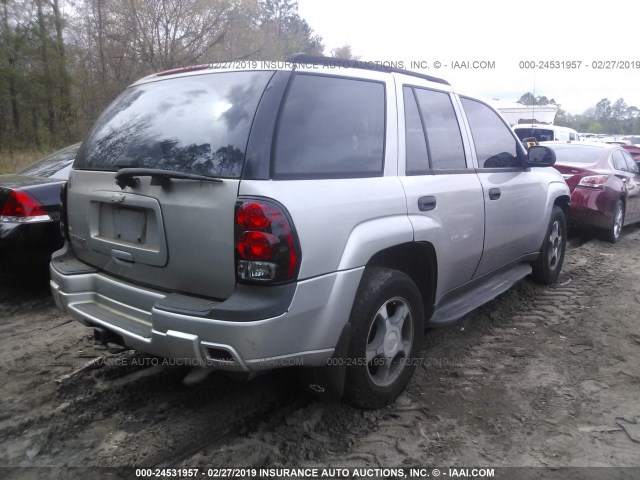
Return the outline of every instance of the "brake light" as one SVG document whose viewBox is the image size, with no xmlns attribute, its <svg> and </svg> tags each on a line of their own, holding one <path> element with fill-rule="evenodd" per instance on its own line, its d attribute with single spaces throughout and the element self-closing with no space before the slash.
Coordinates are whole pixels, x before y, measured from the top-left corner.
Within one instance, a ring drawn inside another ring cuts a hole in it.
<svg viewBox="0 0 640 480">
<path fill-rule="evenodd" d="M 586 176 L 582 178 L 578 184 L 578 186 L 597 189 L 605 189 L 605 184 L 608 179 L 608 175 L 596 175 L 594 176 Z"/>
<path fill-rule="evenodd" d="M 278 242 L 278 238 L 268 233 L 251 231 L 242 233 L 237 243 L 238 251 L 241 257 L 242 258 L 248 260 L 268 260 L 272 259 L 274 247 L 277 247 Z"/>
<path fill-rule="evenodd" d="M 246 230 L 264 230 L 270 226 L 271 222 L 268 215 L 278 214 L 267 207 L 265 210 L 264 206 L 257 203 L 247 203 L 240 206 L 238 210 L 236 218 L 239 225 Z"/>
<path fill-rule="evenodd" d="M 26 223 L 46 221 L 51 221 L 50 217 L 40 202 L 27 192 L 19 190 L 12 190 L 9 195 L 0 211 L 0 222 L 11 222 Z"/>
<path fill-rule="evenodd" d="M 253 199 L 246 199 L 237 201 L 235 213 L 236 275 L 239 281 L 279 283 L 293 280 L 297 274 L 300 256 L 298 243 L 292 222 L 283 207 L 269 201 Z"/>
</svg>

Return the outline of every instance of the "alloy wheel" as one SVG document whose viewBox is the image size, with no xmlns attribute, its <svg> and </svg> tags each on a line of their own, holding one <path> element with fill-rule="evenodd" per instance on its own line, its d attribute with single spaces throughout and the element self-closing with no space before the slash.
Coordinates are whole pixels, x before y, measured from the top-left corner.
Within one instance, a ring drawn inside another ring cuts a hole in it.
<svg viewBox="0 0 640 480">
<path fill-rule="evenodd" d="M 372 383 L 380 387 L 385 387 L 390 385 L 398 378 L 405 367 L 412 343 L 414 334 L 411 308 L 405 299 L 398 297 L 394 297 L 383 304 L 374 316 L 367 336 L 366 355 L 367 372 Z"/>
<path fill-rule="evenodd" d="M 562 237 L 560 226 L 560 222 L 556 220 L 553 224 L 551 230 L 548 240 L 549 244 L 548 255 L 548 264 L 551 270 L 553 270 L 556 268 L 560 258 L 561 253 Z"/>
<path fill-rule="evenodd" d="M 613 232 L 615 239 L 619 238 L 622 229 L 623 219 L 623 213 L 624 215 L 623 209 L 619 206 L 616 211 L 616 216 L 614 222 Z"/>
</svg>

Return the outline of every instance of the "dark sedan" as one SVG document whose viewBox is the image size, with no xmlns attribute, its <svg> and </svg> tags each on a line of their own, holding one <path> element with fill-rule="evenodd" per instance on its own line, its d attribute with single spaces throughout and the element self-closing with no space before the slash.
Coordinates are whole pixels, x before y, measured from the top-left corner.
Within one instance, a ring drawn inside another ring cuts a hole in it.
<svg viewBox="0 0 640 480">
<path fill-rule="evenodd" d="M 80 144 L 76 144 L 52 154 L 15 174 L 0 175 L 0 264 L 30 264 L 34 262 L 45 263 L 52 252 L 62 246 L 63 240 L 59 230 L 59 215 L 60 190 L 66 182 Z"/>
<path fill-rule="evenodd" d="M 595 227 L 602 230 L 606 239 L 613 243 L 618 240 L 623 226 L 640 221 L 640 172 L 638 166 L 630 154 L 621 146 L 602 143 L 580 143 L 544 142 L 545 146 L 552 148 L 556 154 L 556 162 L 554 167 L 562 173 L 571 191 L 571 208 L 570 217 L 572 225 Z"/>
</svg>

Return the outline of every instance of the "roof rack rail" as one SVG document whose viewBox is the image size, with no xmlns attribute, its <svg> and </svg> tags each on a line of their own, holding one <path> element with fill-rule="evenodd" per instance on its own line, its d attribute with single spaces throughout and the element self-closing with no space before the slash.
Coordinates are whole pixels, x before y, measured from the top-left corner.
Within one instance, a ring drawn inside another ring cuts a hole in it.
<svg viewBox="0 0 640 480">
<path fill-rule="evenodd" d="M 197 65 L 194 65 L 183 67 L 176 68 L 159 72 L 154 75 L 158 76 L 165 76 L 182 73 L 186 73 L 211 68 L 212 64 L 201 64 Z"/>
<path fill-rule="evenodd" d="M 399 73 L 425 79 L 429 81 L 447 85 L 451 85 L 445 80 L 440 78 L 403 69 L 385 65 L 379 62 L 371 61 L 346 59 L 300 53 L 289 56 L 285 61 L 296 64 L 303 64 L 320 65 L 370 70 L 379 71 L 390 73 L 392 72 Z"/>
</svg>

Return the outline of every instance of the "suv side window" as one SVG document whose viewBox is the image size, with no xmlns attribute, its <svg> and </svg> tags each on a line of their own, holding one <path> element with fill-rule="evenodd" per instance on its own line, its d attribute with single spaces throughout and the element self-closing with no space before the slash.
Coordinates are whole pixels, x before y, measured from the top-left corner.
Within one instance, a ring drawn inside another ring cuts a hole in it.
<svg viewBox="0 0 640 480">
<path fill-rule="evenodd" d="M 429 166 L 429 157 L 422 122 L 413 90 L 409 87 L 404 87 L 403 92 L 405 116 L 405 133 L 406 155 L 406 175 L 418 175 L 427 173 Z"/>
<path fill-rule="evenodd" d="M 522 166 L 518 144 L 510 129 L 494 111 L 480 102 L 466 98 L 460 97 L 470 126 L 480 168 L 518 168 Z"/>
<path fill-rule="evenodd" d="M 426 132 L 430 161 L 432 169 L 466 169 L 466 160 L 460 130 L 455 112 L 449 94 L 415 87 L 414 91 L 416 96 Z"/>
<path fill-rule="evenodd" d="M 294 74 L 277 125 L 273 158 L 273 172 L 275 178 L 337 178 L 382 176 L 383 171 L 385 120 L 385 88 L 383 83 L 379 82 L 306 74 Z"/>
</svg>

